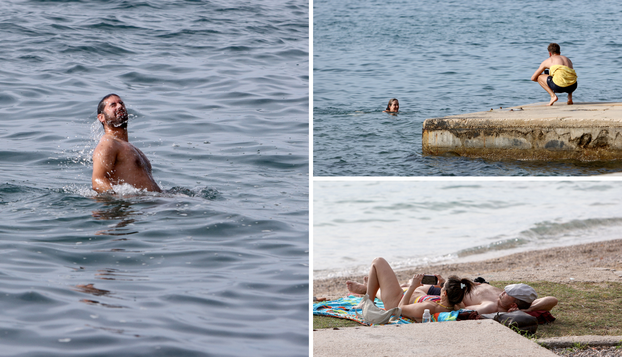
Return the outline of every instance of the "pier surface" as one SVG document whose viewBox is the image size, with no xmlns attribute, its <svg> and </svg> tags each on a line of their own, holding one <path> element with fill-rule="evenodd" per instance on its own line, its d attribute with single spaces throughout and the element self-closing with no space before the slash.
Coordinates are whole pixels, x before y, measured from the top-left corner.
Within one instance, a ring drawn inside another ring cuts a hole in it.
<svg viewBox="0 0 622 357">
<path fill-rule="evenodd" d="M 576 103 L 572 105 L 557 102 L 552 106 L 546 106 L 546 102 L 508 108 L 494 108 L 489 111 L 464 114 L 425 120 L 423 126 L 422 150 L 424 155 L 455 155 L 490 159 L 549 160 L 572 159 L 586 161 L 622 159 L 622 103 Z"/>
</svg>

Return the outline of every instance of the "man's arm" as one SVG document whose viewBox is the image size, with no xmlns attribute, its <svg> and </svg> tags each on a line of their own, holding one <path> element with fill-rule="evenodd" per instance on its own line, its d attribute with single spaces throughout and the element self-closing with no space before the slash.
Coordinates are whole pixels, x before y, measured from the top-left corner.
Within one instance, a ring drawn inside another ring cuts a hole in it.
<svg viewBox="0 0 622 357">
<path fill-rule="evenodd" d="M 539 67 L 534 73 L 531 78 L 532 81 L 536 82 L 538 81 L 538 77 L 543 73 L 545 69 L 550 68 L 549 63 L 549 59 L 543 61 Z"/>
<path fill-rule="evenodd" d="M 551 296 L 547 296 L 547 297 L 540 298 L 533 301 L 533 302 L 529 308 L 522 311 L 549 311 L 556 306 L 558 302 L 557 298 Z"/>
<path fill-rule="evenodd" d="M 99 193 L 102 193 L 108 191 L 112 191 L 112 185 L 109 178 L 109 173 L 113 171 L 115 166 L 117 153 L 113 145 L 110 145 L 108 141 L 103 141 L 98 145 L 93 154 L 93 165 L 92 184 L 92 188 Z"/>
</svg>

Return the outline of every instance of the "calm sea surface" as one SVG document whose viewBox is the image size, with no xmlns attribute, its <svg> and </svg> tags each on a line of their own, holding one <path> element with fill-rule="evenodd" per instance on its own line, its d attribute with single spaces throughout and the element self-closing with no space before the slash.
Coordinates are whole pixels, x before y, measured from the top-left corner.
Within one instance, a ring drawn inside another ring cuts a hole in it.
<svg viewBox="0 0 622 357">
<path fill-rule="evenodd" d="M 308 108 L 309 6 L 307 1 L 153 1 L 23 1 L 11 0 L 0 3 L 0 269 L 0 341 L 3 356 L 299 356 L 308 355 L 308 238 Z M 104 130 L 96 120 L 96 106 L 103 95 L 113 92 L 119 94 L 129 108 L 129 139 L 151 159 L 154 177 L 166 193 L 149 194 L 123 187 L 119 195 L 97 198 L 91 188 L 92 152 Z"/>
<path fill-rule="evenodd" d="M 595 2 L 515 0 L 485 1 L 435 1 L 314 0 L 314 79 L 313 128 L 314 174 L 318 176 L 377 176 L 482 175 L 489 176 L 512 175 L 588 175 L 622 171 L 622 162 L 548 162 L 494 161 L 448 157 L 423 157 L 421 151 L 422 124 L 424 119 L 548 101 L 549 95 L 529 78 L 548 55 L 547 47 L 550 42 L 560 43 L 562 54 L 570 57 L 577 71 L 579 86 L 573 97 L 575 102 L 619 101 L 622 88 L 622 2 L 609 0 Z M 400 100 L 400 114 L 393 116 L 382 112 L 391 98 Z M 559 102 L 565 102 L 567 95 L 561 94 Z"/>
<path fill-rule="evenodd" d="M 516 252 L 622 238 L 620 234 L 622 227 L 622 181 L 486 181 L 471 179 L 456 180 L 405 182 L 396 181 L 314 182 L 313 277 L 317 279 L 354 274 L 367 274 L 372 258 L 380 256 L 385 257 L 395 269 L 434 263 L 456 262 L 496 257 Z"/>
</svg>

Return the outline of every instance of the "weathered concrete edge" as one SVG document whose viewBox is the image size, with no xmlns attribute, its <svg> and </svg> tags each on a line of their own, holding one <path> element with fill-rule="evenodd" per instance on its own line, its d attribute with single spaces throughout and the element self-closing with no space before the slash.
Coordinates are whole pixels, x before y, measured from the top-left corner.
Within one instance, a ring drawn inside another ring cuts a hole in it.
<svg viewBox="0 0 622 357">
<path fill-rule="evenodd" d="M 566 129 L 590 127 L 595 129 L 600 128 L 618 128 L 622 127 L 622 121 L 616 118 L 598 119 L 600 120 L 567 117 L 543 118 L 512 118 L 500 116 L 494 118 L 474 117 L 472 113 L 469 117 L 445 117 L 424 119 L 423 130 L 427 130 L 484 129 L 524 129 L 528 126 L 551 129 Z"/>
<path fill-rule="evenodd" d="M 583 336 L 571 336 L 547 338 L 537 340 L 537 343 L 547 348 L 566 348 L 575 346 L 577 344 L 584 346 L 594 347 L 607 346 L 622 346 L 622 336 L 608 336 L 588 335 Z"/>
<path fill-rule="evenodd" d="M 596 133 L 590 133 L 580 132 L 574 137 L 568 133 L 559 134 L 555 131 L 546 131 L 535 129 L 532 134 L 519 136 L 501 130 L 496 133 L 484 133 L 466 130 L 445 130 L 434 132 L 424 131 L 422 137 L 422 151 L 424 155 L 451 155 L 483 158 L 490 159 L 544 160 L 574 159 L 584 161 L 609 160 L 622 159 L 622 130 L 611 137 L 608 131 Z"/>
</svg>

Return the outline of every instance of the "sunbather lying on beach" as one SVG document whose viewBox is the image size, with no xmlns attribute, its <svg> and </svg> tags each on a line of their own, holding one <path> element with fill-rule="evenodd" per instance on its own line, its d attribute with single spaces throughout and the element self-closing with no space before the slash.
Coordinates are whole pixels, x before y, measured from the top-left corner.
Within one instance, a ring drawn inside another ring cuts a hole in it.
<svg viewBox="0 0 622 357">
<path fill-rule="evenodd" d="M 555 297 L 547 296 L 538 299 L 535 290 L 526 284 L 513 284 L 506 286 L 503 290 L 488 284 L 473 283 L 474 285 L 464 297 L 462 303 L 455 307 L 478 311 L 481 314 L 497 312 L 506 312 L 518 310 L 529 311 L 549 311 L 557 305 L 558 301 Z M 399 285 L 395 274 L 384 258 L 376 258 L 372 263 L 366 284 L 349 281 L 345 282 L 349 291 L 356 294 L 367 294 L 372 298 L 371 290 L 374 298 L 379 288 L 381 288 L 380 297 L 386 308 L 385 294 L 387 300 L 391 303 L 397 299 L 401 299 L 401 292 L 403 287 L 408 287 L 408 290 L 414 290 L 408 297 L 404 294 L 403 299 L 405 304 L 411 304 L 423 296 L 438 295 L 441 291 L 439 286 L 421 285 L 419 281 L 414 281 L 409 284 Z M 444 281 L 442 277 L 438 275 L 440 285 Z M 393 286 L 393 279 L 398 290 Z M 380 286 L 380 279 L 384 284 Z M 389 290 L 385 293 L 385 286 Z"/>
<path fill-rule="evenodd" d="M 476 283 L 471 292 L 463 299 L 463 303 L 460 307 L 465 309 L 478 311 L 481 314 L 497 312 L 509 312 L 518 310 L 529 311 L 549 311 L 557 305 L 558 301 L 555 297 L 550 296 L 538 298 L 535 289 L 526 284 L 511 284 L 502 289 L 493 286 L 486 283 Z M 434 295 L 438 294 L 438 288 L 430 285 L 426 285 L 418 287 L 413 295 L 417 296 L 424 295 Z"/>
<path fill-rule="evenodd" d="M 384 258 L 376 258 L 372 263 L 367 280 L 367 285 L 348 281 L 347 285 L 350 292 L 360 294 L 367 294 L 372 301 L 380 291 L 380 297 L 386 310 L 395 307 L 402 307 L 402 315 L 420 322 L 425 309 L 429 309 L 431 314 L 456 310 L 458 306 L 475 285 L 469 279 L 460 279 L 455 276 L 449 277 L 437 296 L 420 296 L 414 297 L 413 294 L 418 287 L 422 286 L 421 281 L 424 274 L 416 274 L 405 293 L 401 287 L 394 272 Z"/>
</svg>

